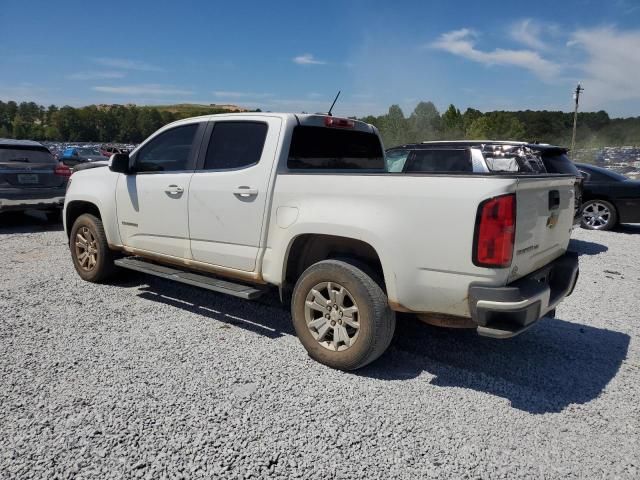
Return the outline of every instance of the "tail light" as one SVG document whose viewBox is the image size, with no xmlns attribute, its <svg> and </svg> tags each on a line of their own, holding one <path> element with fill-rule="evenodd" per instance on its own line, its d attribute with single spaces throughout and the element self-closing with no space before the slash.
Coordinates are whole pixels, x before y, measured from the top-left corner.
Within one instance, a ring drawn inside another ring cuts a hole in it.
<svg viewBox="0 0 640 480">
<path fill-rule="evenodd" d="M 66 165 L 61 162 L 59 162 L 56 166 L 54 170 L 54 174 L 60 176 L 67 177 L 71 177 L 72 173 L 71 169 Z"/>
<path fill-rule="evenodd" d="M 477 212 L 473 251 L 473 264 L 480 267 L 504 268 L 510 266 L 512 261 L 515 238 L 516 200 L 515 194 L 508 194 L 489 199 L 481 203 Z"/>
<path fill-rule="evenodd" d="M 349 128 L 354 128 L 355 124 L 355 121 L 350 119 L 340 118 L 328 116 L 324 118 L 324 123 L 326 127 Z"/>
</svg>

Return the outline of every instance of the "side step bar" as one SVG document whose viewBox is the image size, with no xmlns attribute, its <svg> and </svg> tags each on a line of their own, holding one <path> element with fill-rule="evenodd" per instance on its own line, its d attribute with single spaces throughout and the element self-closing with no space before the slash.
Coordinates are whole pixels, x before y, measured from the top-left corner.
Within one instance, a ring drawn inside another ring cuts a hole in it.
<svg viewBox="0 0 640 480">
<path fill-rule="evenodd" d="M 265 293 L 266 289 L 263 289 L 219 279 L 211 276 L 152 263 L 138 257 L 123 257 L 125 258 L 116 259 L 114 263 L 118 266 L 124 268 L 191 285 L 213 291 L 227 294 L 249 300 L 256 299 Z"/>
</svg>

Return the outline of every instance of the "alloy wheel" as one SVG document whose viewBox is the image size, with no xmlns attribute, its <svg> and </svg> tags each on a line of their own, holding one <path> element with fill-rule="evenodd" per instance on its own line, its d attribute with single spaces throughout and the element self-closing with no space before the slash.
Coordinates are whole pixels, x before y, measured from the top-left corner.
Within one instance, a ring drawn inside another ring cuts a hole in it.
<svg viewBox="0 0 640 480">
<path fill-rule="evenodd" d="M 607 206 L 599 202 L 592 202 L 583 209 L 583 219 L 585 224 L 594 229 L 602 229 L 608 224 L 611 219 L 611 211 Z"/>
<path fill-rule="evenodd" d="M 357 305 L 351 293 L 343 286 L 335 282 L 323 282 L 314 286 L 309 292 L 305 301 L 305 318 L 308 329 L 315 340 L 325 348 L 334 351 L 343 351 L 351 347 L 357 339 L 360 330 L 359 313 Z"/>
<path fill-rule="evenodd" d="M 83 226 L 76 232 L 75 247 L 75 252 L 78 263 L 81 268 L 86 271 L 90 271 L 94 269 L 97 264 L 98 256 L 98 248 L 97 241 L 95 237 L 88 227 Z"/>
</svg>

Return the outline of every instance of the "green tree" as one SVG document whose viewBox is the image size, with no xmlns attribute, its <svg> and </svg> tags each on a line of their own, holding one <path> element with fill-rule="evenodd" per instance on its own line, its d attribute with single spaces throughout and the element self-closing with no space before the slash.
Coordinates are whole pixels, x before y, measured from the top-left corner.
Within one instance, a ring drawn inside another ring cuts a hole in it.
<svg viewBox="0 0 640 480">
<path fill-rule="evenodd" d="M 138 118 L 138 127 L 140 131 L 143 138 L 147 137 L 164 125 L 162 117 L 160 113 L 157 109 L 153 108 L 142 108 L 139 113 Z"/>
<path fill-rule="evenodd" d="M 440 138 L 441 128 L 441 118 L 439 112 L 435 106 L 431 101 L 423 102 L 418 103 L 409 119 L 410 137 L 405 141 L 411 141 L 418 142 L 432 140 Z"/>
<path fill-rule="evenodd" d="M 26 139 L 30 138 L 31 123 L 26 120 L 19 112 L 14 117 L 12 124 L 12 130 L 14 138 L 21 139 Z"/>
<path fill-rule="evenodd" d="M 473 121 L 467 133 L 467 137 L 471 139 L 511 140 L 522 140 L 525 135 L 525 130 L 523 125 L 514 115 L 503 112 L 491 112 Z"/>
<path fill-rule="evenodd" d="M 389 109 L 387 115 L 383 117 L 379 123 L 384 144 L 388 147 L 395 146 L 399 144 L 406 143 L 407 139 L 407 121 L 401 108 L 397 105 L 392 105 Z"/>
<path fill-rule="evenodd" d="M 452 103 L 442 116 L 442 131 L 444 139 L 452 140 L 464 138 L 464 124 L 463 117 L 459 109 L 457 109 Z"/>
</svg>

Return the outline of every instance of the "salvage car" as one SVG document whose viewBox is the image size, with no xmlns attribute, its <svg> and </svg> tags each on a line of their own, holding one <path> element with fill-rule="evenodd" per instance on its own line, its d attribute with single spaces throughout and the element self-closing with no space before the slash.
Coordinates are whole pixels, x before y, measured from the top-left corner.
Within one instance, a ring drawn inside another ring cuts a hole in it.
<svg viewBox="0 0 640 480">
<path fill-rule="evenodd" d="M 68 179 L 72 173 L 69 168 L 56 160 L 47 148 L 38 142 L 25 140 L 0 139 L 0 212 L 33 210 L 32 209 L 44 211 L 50 220 L 59 220 L 62 209 Z"/>
<path fill-rule="evenodd" d="M 548 173 L 569 174 L 575 177 L 574 193 L 575 197 L 574 225 L 579 225 L 581 220 L 582 187 L 583 177 L 567 155 L 568 150 L 563 147 L 545 144 L 509 141 L 481 140 L 463 140 L 461 141 L 428 141 L 420 143 L 407 144 L 391 148 L 386 151 L 387 168 L 390 172 L 401 173 L 412 173 L 423 172 L 452 174 L 457 173 L 492 173 L 501 174 L 508 173 L 533 174 Z"/>
<path fill-rule="evenodd" d="M 280 113 L 234 113 L 179 120 L 160 129 L 128 155 L 113 155 L 109 167 L 80 171 L 73 175 L 65 202 L 64 222 L 73 264 L 79 277 L 90 282 L 104 282 L 119 269 L 129 269 L 245 299 L 254 299 L 275 287 L 290 306 L 295 333 L 313 359 L 343 371 L 360 368 L 382 355 L 392 341 L 397 312 L 413 312 L 424 318 L 473 326 L 480 335 L 503 339 L 520 333 L 545 316 L 553 315 L 554 309 L 574 288 L 578 274 L 578 255 L 567 251 L 573 221 L 575 176 L 562 174 L 503 174 L 453 175 L 418 172 L 398 175 L 388 173 L 382 144 L 376 127 L 356 120 L 323 115 Z"/>
<path fill-rule="evenodd" d="M 72 168 L 74 168 L 80 164 L 99 161 L 106 162 L 110 159 L 103 155 L 98 148 L 92 147 L 69 147 L 64 150 L 60 160 L 66 165 Z"/>
<path fill-rule="evenodd" d="M 581 211 L 581 224 L 583 228 L 594 230 L 610 230 L 620 223 L 640 223 L 640 181 L 630 179 L 623 175 L 611 170 L 588 164 L 578 163 L 576 166 L 584 178 L 583 196 L 584 200 Z"/>
</svg>

